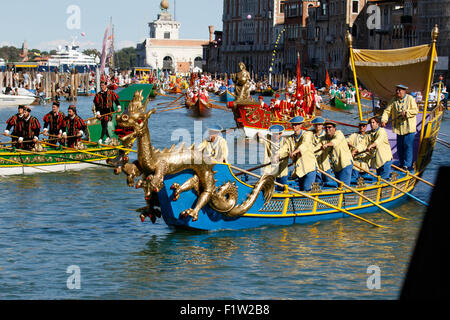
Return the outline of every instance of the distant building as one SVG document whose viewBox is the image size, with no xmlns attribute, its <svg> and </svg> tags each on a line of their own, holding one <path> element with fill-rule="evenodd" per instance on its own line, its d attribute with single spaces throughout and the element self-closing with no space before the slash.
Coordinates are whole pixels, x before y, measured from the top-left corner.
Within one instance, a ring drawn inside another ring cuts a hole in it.
<svg viewBox="0 0 450 320">
<path fill-rule="evenodd" d="M 436 44 L 438 57 L 439 61 L 436 67 L 435 76 L 436 78 L 439 74 L 443 74 L 447 87 L 450 87 L 450 79 L 449 70 L 450 66 L 449 62 L 450 58 L 450 0 L 417 0 L 418 4 L 418 24 L 417 31 L 419 40 L 419 44 L 431 43 L 431 32 L 435 25 L 437 25 L 439 29 L 439 36 Z"/>
<path fill-rule="evenodd" d="M 209 43 L 203 46 L 203 58 L 204 62 L 203 71 L 208 72 L 212 74 L 219 74 L 223 72 L 223 68 L 222 61 L 223 61 L 222 54 L 222 47 L 223 31 L 214 31 L 214 26 L 209 26 L 210 38 Z"/>
<path fill-rule="evenodd" d="M 188 73 L 194 70 L 201 71 L 203 64 L 203 45 L 209 44 L 208 40 L 189 40 L 179 39 L 179 35 L 180 23 L 172 19 L 172 15 L 168 11 L 169 6 L 167 0 L 163 0 L 160 5 L 161 11 L 158 15 L 157 19 L 149 23 L 149 38 L 145 39 L 143 43 L 136 45 L 137 67 L 149 67 L 173 73 Z"/>
<path fill-rule="evenodd" d="M 284 26 L 284 1 L 278 0 L 224 0 L 223 17 L 223 42 L 222 46 L 223 62 L 223 71 L 229 73 L 238 71 L 238 62 L 244 62 L 248 71 L 255 74 L 267 74 L 271 65 L 273 74 L 279 72 L 283 61 L 283 49 L 278 46 L 276 42 L 279 36 L 283 32 Z"/>
</svg>

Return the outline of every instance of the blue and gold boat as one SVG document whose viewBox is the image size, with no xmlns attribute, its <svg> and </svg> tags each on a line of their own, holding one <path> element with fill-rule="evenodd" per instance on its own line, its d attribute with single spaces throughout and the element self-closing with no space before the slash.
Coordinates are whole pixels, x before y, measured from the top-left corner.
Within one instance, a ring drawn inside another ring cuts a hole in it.
<svg viewBox="0 0 450 320">
<path fill-rule="evenodd" d="M 275 192 L 269 200 L 263 192 L 256 190 L 257 186 L 240 179 L 238 175 L 246 171 L 229 164 L 215 164 L 213 171 L 217 190 L 228 183 L 236 186 L 238 193 L 237 203 L 245 203 L 256 191 L 257 195 L 248 210 L 238 216 L 225 214 L 214 209 L 212 205 L 207 205 L 202 208 L 196 218 L 182 213 L 188 208 L 193 208 L 199 199 L 195 190 L 189 190 L 174 196 L 174 188 L 193 177 L 194 172 L 188 170 L 164 177 L 164 187 L 157 193 L 163 219 L 169 226 L 201 230 L 240 229 L 271 225 L 284 225 L 314 223 L 318 221 L 351 216 L 370 223 L 358 215 L 373 212 L 379 212 L 381 207 L 386 212 L 413 197 L 411 193 L 431 159 L 445 110 L 442 105 L 429 107 L 426 103 L 417 117 L 417 131 L 414 143 L 414 172 L 405 171 L 400 168 L 394 170 L 389 181 L 378 178 L 368 181 L 360 181 L 350 189 L 341 183 L 338 187 L 321 189 L 317 186 L 310 192 L 296 192 L 293 180 L 283 186 L 285 190 Z M 351 36 L 347 40 L 351 51 L 352 67 L 354 71 L 356 84 L 356 73 L 361 74 L 360 79 L 364 85 L 381 97 L 393 97 L 395 92 L 386 92 L 386 88 L 395 88 L 396 83 L 405 83 L 413 91 L 428 92 L 437 56 L 435 46 L 437 35 L 436 28 L 433 32 L 433 44 L 397 50 L 353 50 Z M 396 149 L 396 137 L 389 124 L 386 128 L 393 153 L 394 161 L 398 160 Z M 392 72 L 388 83 L 380 84 L 385 77 L 386 72 L 393 68 L 400 68 L 401 72 Z M 360 101 L 357 102 L 362 121 L 362 115 Z M 410 56 L 418 58 L 411 62 Z M 421 204 L 428 204 L 416 198 Z M 426 69 L 427 75 L 422 75 Z M 411 73 L 411 77 L 404 76 Z"/>
<path fill-rule="evenodd" d="M 402 218 L 388 210 L 412 197 L 423 204 L 428 204 L 410 194 L 419 180 L 423 181 L 420 177 L 431 160 L 444 113 L 442 105 L 430 107 L 426 103 L 417 117 L 417 131 L 414 143 L 414 173 L 399 168 L 393 172 L 389 180 L 383 180 L 372 172 L 367 173 L 376 176 L 371 180 L 359 179 L 356 185 L 347 186 L 338 180 L 336 187 L 326 187 L 322 189 L 317 185 L 309 192 L 299 191 L 291 180 L 285 186 L 274 182 L 275 177 L 270 175 L 258 176 L 251 172 L 226 163 L 210 163 L 195 146 L 155 150 L 151 143 L 148 119 L 157 109 L 146 111 L 146 107 L 138 105 L 117 118 L 117 124 L 131 132 L 120 137 L 124 142 L 136 137 L 138 148 L 138 160 L 130 164 L 126 160 L 117 160 L 116 175 L 123 171 L 127 176 L 127 185 L 144 189 L 147 206 L 140 209 L 142 221 L 148 216 L 154 223 L 159 216 L 171 227 L 204 230 L 235 229 L 251 228 L 269 225 L 284 225 L 312 223 L 323 220 L 352 217 L 375 226 L 382 227 L 360 216 L 365 213 L 383 211 L 395 218 Z M 352 50 L 350 33 L 346 36 L 357 88 L 356 73 L 361 73 L 360 79 L 366 87 L 383 99 L 394 96 L 395 85 L 401 81 L 414 91 L 428 92 L 437 56 L 435 49 L 436 32 L 433 32 L 433 44 L 397 50 Z M 394 161 L 398 160 L 396 149 L 396 137 L 389 125 L 386 128 L 393 153 Z M 254 184 L 239 178 L 242 173 L 259 179 Z M 363 120 L 360 102 L 357 94 L 360 120 Z M 423 80 L 423 70 L 427 70 L 428 79 Z M 392 68 L 402 68 L 403 72 L 392 72 Z M 392 77 L 386 80 L 385 74 L 390 71 Z M 405 81 L 404 72 L 411 74 Z M 281 188 L 275 192 L 275 185 Z M 135 183 L 134 179 L 143 176 Z"/>
</svg>

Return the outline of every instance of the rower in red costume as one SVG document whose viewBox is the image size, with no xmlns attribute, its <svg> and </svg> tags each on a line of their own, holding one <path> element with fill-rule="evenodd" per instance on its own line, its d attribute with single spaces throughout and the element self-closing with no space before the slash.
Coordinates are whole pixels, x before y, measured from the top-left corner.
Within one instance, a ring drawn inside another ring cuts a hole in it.
<svg viewBox="0 0 450 320">
<path fill-rule="evenodd" d="M 306 83 L 302 85 L 303 103 L 303 111 L 304 109 L 306 115 L 310 115 L 313 113 L 315 104 L 315 88 L 313 84 L 311 82 L 310 77 L 306 77 Z"/>
<path fill-rule="evenodd" d="M 292 103 L 289 92 L 288 94 L 287 92 L 285 95 L 285 100 L 282 101 L 281 106 L 281 114 L 284 115 L 289 116 L 292 108 Z"/>
<path fill-rule="evenodd" d="M 260 106 L 261 109 L 265 111 L 270 111 L 270 109 L 269 105 L 267 105 L 264 101 L 264 100 L 263 96 L 259 96 L 258 99 Z"/>
</svg>

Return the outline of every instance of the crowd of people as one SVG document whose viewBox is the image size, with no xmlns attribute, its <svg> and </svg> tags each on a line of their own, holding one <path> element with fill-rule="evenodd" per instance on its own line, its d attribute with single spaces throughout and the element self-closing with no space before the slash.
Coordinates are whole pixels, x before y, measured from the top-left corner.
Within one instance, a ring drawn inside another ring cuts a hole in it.
<svg viewBox="0 0 450 320">
<path fill-rule="evenodd" d="M 298 115 L 289 120 L 295 132 L 289 136 L 282 135 L 285 129 L 281 124 L 270 126 L 267 138 L 262 133 L 258 133 L 257 140 L 264 145 L 264 173 L 276 176 L 276 181 L 284 185 L 288 184 L 289 159 L 294 163 L 294 168 L 290 176 L 297 181 L 299 190 L 304 191 L 310 191 L 314 183 L 327 187 L 338 187 L 337 183 L 329 177 L 333 175 L 336 179 L 347 185 L 359 183 L 360 179 L 372 180 L 371 176 L 366 172 L 371 168 L 375 169 L 378 176 L 382 179 L 389 180 L 391 175 L 391 167 L 393 163 L 393 155 L 387 132 L 384 128 L 389 120 L 392 120 L 393 131 L 397 137 L 397 152 L 400 168 L 413 171 L 413 144 L 416 131 L 416 116 L 419 111 L 414 98 L 406 92 L 408 88 L 400 84 L 396 88 L 396 96 L 388 104 L 381 117 L 375 116 L 366 121 L 361 121 L 358 125 L 358 130 L 347 137 L 337 127 L 336 122 L 318 116 L 311 120 L 312 130 L 302 129 L 306 120 L 304 116 Z M 217 162 L 227 162 L 228 151 L 226 143 L 220 135 L 221 128 L 215 127 L 210 129 L 210 137 L 202 142 L 202 149 Z M 370 124 L 371 130 L 366 130 Z"/>
<path fill-rule="evenodd" d="M 52 107 L 52 111 L 46 114 L 43 119 L 43 129 L 42 134 L 48 137 L 48 141 L 52 141 L 71 148 L 77 147 L 86 129 L 86 123 L 77 115 L 76 106 L 70 105 L 68 108 L 67 117 L 60 109 L 59 102 L 54 101 Z M 39 137 L 41 133 L 41 123 L 37 118 L 31 115 L 32 109 L 28 106 L 18 106 L 18 112 L 8 119 L 6 128 L 4 132 L 4 136 L 10 136 L 16 149 L 33 150 L 39 142 Z"/>
</svg>

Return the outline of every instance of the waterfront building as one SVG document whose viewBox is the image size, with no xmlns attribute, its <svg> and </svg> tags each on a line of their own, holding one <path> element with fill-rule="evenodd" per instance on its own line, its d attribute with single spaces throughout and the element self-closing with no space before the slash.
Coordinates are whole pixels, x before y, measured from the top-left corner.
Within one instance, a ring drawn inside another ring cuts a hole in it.
<svg viewBox="0 0 450 320">
<path fill-rule="evenodd" d="M 278 0 L 224 0 L 223 15 L 223 41 L 222 46 L 223 64 L 224 72 L 238 72 L 238 62 L 243 61 L 249 72 L 260 75 L 268 73 L 271 66 L 273 73 L 281 72 L 280 67 L 280 62 L 284 61 L 283 50 L 279 50 L 278 46 L 283 46 L 280 41 L 277 45 L 276 40 L 283 31 L 284 27 L 284 1 Z"/>
<path fill-rule="evenodd" d="M 208 40 L 183 39 L 179 39 L 179 32 L 181 24 L 173 19 L 171 14 L 168 12 L 169 4 L 168 0 L 163 0 L 160 5 L 161 11 L 158 15 L 156 20 L 149 23 L 149 37 L 145 39 L 142 43 L 138 44 L 136 49 L 137 63 L 137 67 L 150 67 L 153 69 L 157 69 L 171 73 L 180 73 L 185 74 L 194 71 L 202 71 L 203 61 L 203 45 L 209 44 Z"/>
</svg>

